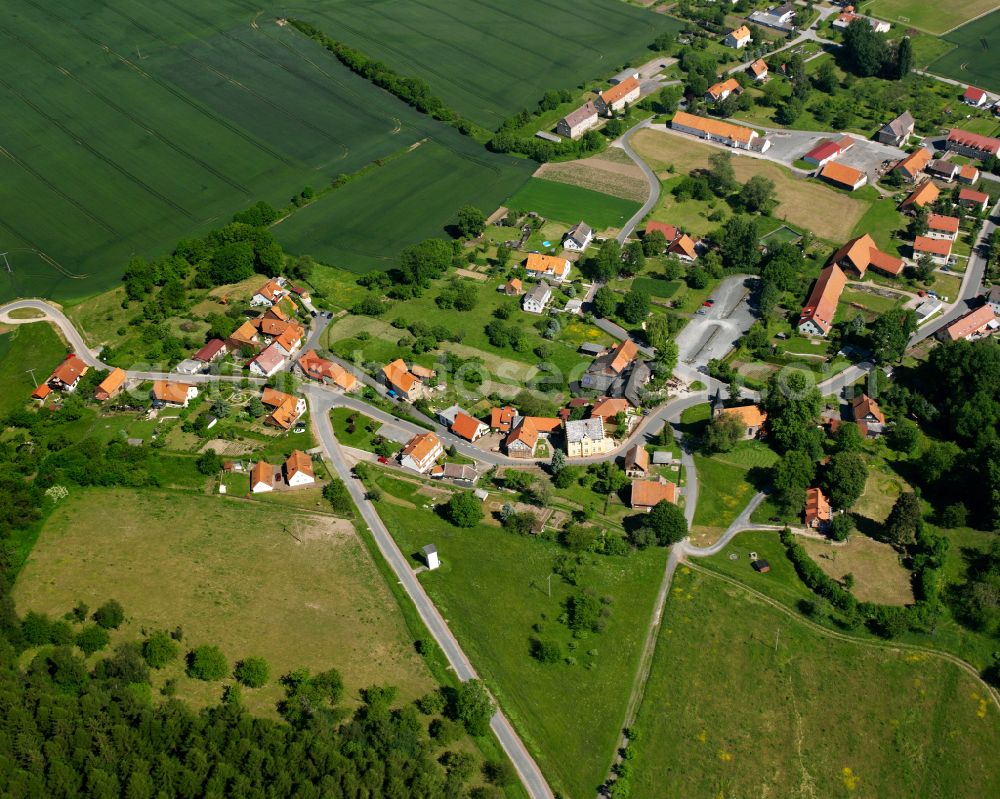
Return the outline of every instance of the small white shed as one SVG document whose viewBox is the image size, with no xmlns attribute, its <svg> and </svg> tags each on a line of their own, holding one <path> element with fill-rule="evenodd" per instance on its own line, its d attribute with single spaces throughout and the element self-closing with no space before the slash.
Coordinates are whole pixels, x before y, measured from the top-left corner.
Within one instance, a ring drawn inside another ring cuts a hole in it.
<svg viewBox="0 0 1000 799">
<path fill-rule="evenodd" d="M 421 551 L 423 555 L 428 570 L 434 570 L 438 568 L 440 564 L 436 547 L 435 545 L 430 544 L 423 547 Z"/>
</svg>

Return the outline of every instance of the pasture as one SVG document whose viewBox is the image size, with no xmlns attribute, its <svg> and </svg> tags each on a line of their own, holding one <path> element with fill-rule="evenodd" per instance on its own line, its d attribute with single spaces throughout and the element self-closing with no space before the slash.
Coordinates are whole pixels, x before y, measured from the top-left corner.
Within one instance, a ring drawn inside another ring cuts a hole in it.
<svg viewBox="0 0 1000 799">
<path fill-rule="evenodd" d="M 54 0 L 39 0 L 13 8 L 0 27 L 0 95 L 5 107 L 0 233 L 0 251 L 8 251 L 13 273 L 0 268 L 0 300 L 25 295 L 77 300 L 114 286 L 130 255 L 156 256 L 169 252 L 176 241 L 226 222 L 233 213 L 262 198 L 280 207 L 307 184 L 320 191 L 339 173 L 350 173 L 433 135 L 461 155 L 421 164 L 426 184 L 451 191 L 446 214 L 440 199 L 419 210 L 421 230 L 438 231 L 461 204 L 483 200 L 484 174 L 465 171 L 466 183 L 440 184 L 441 171 L 457 172 L 468 155 L 441 126 L 345 68 L 318 44 L 233 0 L 197 5 L 168 2 L 151 6 L 138 0 L 80 0 L 70 13 Z M 349 219 L 336 218 L 329 223 L 359 228 L 386 221 L 361 216 L 380 209 L 359 208 Z M 504 172 L 511 160 L 493 158 L 469 141 L 479 159 Z M 396 224 L 407 230 L 414 206 L 401 208 Z M 384 256 L 399 250 L 399 239 L 384 237 Z M 413 185 L 393 185 L 392 196 L 403 196 Z M 495 194 L 509 193 L 517 184 L 513 179 Z"/>
<path fill-rule="evenodd" d="M 744 509 L 756 492 L 750 476 L 750 470 L 771 466 L 779 457 L 764 444 L 758 441 L 741 441 L 729 452 L 708 456 L 694 454 L 699 484 L 698 502 L 693 521 L 691 538 L 696 545 L 703 546 L 713 543 Z"/>
<path fill-rule="evenodd" d="M 441 568 L 420 574 L 420 580 L 545 773 L 553 789 L 573 798 L 592 795 L 604 778 L 625 713 L 626 702 L 664 566 L 665 552 L 658 547 L 624 556 L 583 556 L 575 567 L 578 590 L 554 574 L 549 595 L 548 582 L 555 561 L 568 553 L 551 540 L 513 534 L 485 521 L 471 529 L 455 528 L 430 507 L 446 500 L 450 492 L 397 480 L 380 471 L 374 482 L 383 490 L 377 509 L 405 555 L 432 541 L 440 552 Z M 609 602 L 605 631 L 573 638 L 559 618 L 571 592 L 588 588 Z M 544 664 L 529 655 L 531 637 L 557 641 L 566 660 Z M 413 566 L 421 563 L 411 556 Z"/>
<path fill-rule="evenodd" d="M 935 73 L 996 92 L 1000 92 L 1000 10 L 996 10 L 988 15 L 965 25 L 947 34 L 944 39 L 956 47 L 933 62 L 928 69 Z M 950 6 L 936 6 L 939 11 L 950 14 L 954 9 Z"/>
<path fill-rule="evenodd" d="M 760 175 L 774 182 L 776 204 L 771 216 L 799 228 L 810 230 L 820 238 L 836 242 L 847 239 L 857 223 L 868 210 L 870 203 L 837 191 L 817 182 L 798 177 L 785 167 L 770 161 L 734 156 L 732 163 L 737 180 L 744 182 L 754 175 Z M 643 157 L 668 185 L 652 218 L 673 223 L 673 214 L 683 214 L 691 201 L 678 204 L 669 190 L 671 180 L 693 170 L 707 168 L 709 156 L 719 150 L 687 136 L 644 129 L 632 136 L 631 143 L 638 154 Z M 703 233 L 720 225 L 707 219 L 701 220 L 701 230 L 695 229 L 694 233 Z M 703 203 L 702 215 L 707 216 L 709 212 L 707 204 Z M 725 209 L 725 203 L 717 202 L 716 207 Z"/>
<path fill-rule="evenodd" d="M 111 597 L 123 603 L 128 621 L 114 637 L 134 641 L 142 630 L 183 628 L 184 648 L 205 643 L 218 644 L 232 664 L 244 656 L 259 655 L 271 664 L 272 681 L 264 688 L 243 691 L 244 700 L 253 712 L 272 714 L 282 690 L 275 680 L 289 670 L 305 666 L 314 671 L 335 667 L 342 673 L 350 700 L 372 683 L 398 686 L 401 700 L 408 701 L 433 688 L 433 680 L 413 647 L 398 607 L 349 521 L 260 502 L 157 491 L 71 489 L 71 495 L 51 515 L 17 580 L 13 594 L 21 613 L 34 609 L 59 617 L 81 600 L 94 608 Z M 179 665 L 154 674 L 156 689 L 168 678 L 176 678 L 178 696 L 200 705 L 218 701 L 222 686 L 187 679 Z M 110 509 L 116 523 L 107 524 Z"/>
<path fill-rule="evenodd" d="M 540 178 L 532 178 L 507 200 L 506 207 L 527 211 L 534 211 L 548 219 L 553 219 L 570 224 L 583 220 L 595 230 L 620 229 L 639 208 L 641 203 L 623 199 L 582 187 Z"/>
<path fill-rule="evenodd" d="M 614 73 L 627 63 L 641 64 L 655 55 L 647 47 L 661 32 L 681 30 L 681 21 L 612 0 L 595 0 L 582 4 L 569 0 L 552 0 L 514 5 L 495 0 L 456 4 L 447 0 L 427 0 L 411 3 L 387 3 L 376 0 L 319 0 L 293 13 L 324 30 L 327 34 L 380 59 L 404 75 L 423 78 L 446 104 L 492 131 L 501 121 L 524 108 L 533 109 L 547 90 L 574 88 L 586 81 Z"/>
<path fill-rule="evenodd" d="M 954 665 L 930 655 L 902 652 L 833 638 L 722 579 L 681 566 L 675 576 L 637 724 L 641 734 L 635 745 L 631 796 L 641 799 L 668 796 L 878 797 L 883 796 L 946 796 L 956 799 L 975 799 L 1000 792 L 1000 774 L 991 755 L 1000 745 L 1000 715 L 978 682 Z M 755 575 L 745 558 L 739 563 L 751 583 L 766 583 L 772 575 Z"/>
<path fill-rule="evenodd" d="M 958 27 L 971 20 L 996 8 L 996 0 L 963 0 L 959 3 L 941 3 L 934 0 L 874 0 L 864 6 L 863 12 L 886 20 L 896 25 L 917 28 L 933 34 L 943 34 Z"/>
<path fill-rule="evenodd" d="M 490 153 L 453 129 L 442 126 L 430 138 L 396 158 L 337 189 L 276 225 L 272 232 L 289 252 L 310 254 L 322 262 L 358 273 L 395 266 L 397 254 L 406 246 L 426 238 L 446 236 L 446 226 L 455 222 L 456 211 L 464 204 L 476 205 L 489 215 L 531 175 L 533 162 Z"/>
<path fill-rule="evenodd" d="M 819 567 L 831 577 L 841 582 L 846 574 L 852 574 L 856 582 L 851 590 L 859 601 L 891 605 L 907 605 L 914 601 L 910 572 L 900 563 L 900 557 L 890 545 L 876 541 L 864 535 L 854 534 L 843 545 L 835 545 L 824 540 L 805 538 L 799 540 L 802 546 Z"/>
</svg>

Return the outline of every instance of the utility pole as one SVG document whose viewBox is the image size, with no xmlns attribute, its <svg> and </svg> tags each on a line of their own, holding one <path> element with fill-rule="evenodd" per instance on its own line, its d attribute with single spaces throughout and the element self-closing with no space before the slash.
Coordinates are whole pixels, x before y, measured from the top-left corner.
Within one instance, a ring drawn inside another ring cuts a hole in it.
<svg viewBox="0 0 1000 799">
<path fill-rule="evenodd" d="M 35 369 L 34 368 L 30 368 L 26 370 L 25 371 L 31 374 L 33 384 L 37 389 L 38 385 L 38 384 L 34 374 Z"/>
<path fill-rule="evenodd" d="M 551 598 L 551 577 L 554 576 L 554 573 L 550 573 L 547 578 L 548 597 Z"/>
<path fill-rule="evenodd" d="M 775 653 L 777 652 L 780 634 L 780 627 L 776 629 L 775 644 L 774 649 Z"/>
<path fill-rule="evenodd" d="M 3 252 L 5 253 L 0 253 L 4 259 L 6 270 L 10 273 L 12 273 L 12 269 L 7 258 L 8 252 Z"/>
</svg>

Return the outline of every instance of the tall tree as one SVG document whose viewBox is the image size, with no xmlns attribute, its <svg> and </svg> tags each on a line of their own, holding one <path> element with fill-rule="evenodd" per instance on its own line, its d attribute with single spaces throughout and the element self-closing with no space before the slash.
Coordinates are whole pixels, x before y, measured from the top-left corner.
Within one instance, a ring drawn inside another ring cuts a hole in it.
<svg viewBox="0 0 1000 799">
<path fill-rule="evenodd" d="M 856 18 L 850 24 L 844 33 L 843 52 L 848 68 L 862 78 L 877 75 L 882 68 L 886 55 L 886 45 L 884 40 L 871 26 L 866 19 Z"/>
<path fill-rule="evenodd" d="M 903 492 L 897 499 L 884 525 L 885 540 L 898 549 L 904 549 L 915 541 L 922 514 L 919 501 L 912 492 Z"/>
<path fill-rule="evenodd" d="M 833 507 L 839 510 L 847 510 L 860 497 L 864 490 L 868 474 L 868 469 L 865 459 L 860 455 L 854 452 L 837 452 L 831 458 L 824 471 L 824 487 Z"/>
<path fill-rule="evenodd" d="M 876 360 L 882 363 L 891 363 L 899 360 L 905 352 L 909 338 L 916 328 L 916 318 L 913 310 L 901 308 L 895 308 L 878 316 L 872 326 L 870 334 L 870 344 Z"/>
<path fill-rule="evenodd" d="M 811 439 L 822 405 L 822 397 L 819 391 L 804 372 L 799 371 L 777 372 L 770 378 L 764 402 L 768 415 L 767 421 L 773 441 L 780 450 L 784 451 L 803 448 L 803 443 Z"/>
<path fill-rule="evenodd" d="M 751 217 L 740 215 L 735 215 L 726 221 L 722 229 L 720 246 L 723 263 L 726 269 L 738 272 L 754 272 L 759 262 L 759 233 L 756 220 Z"/>
<path fill-rule="evenodd" d="M 709 167 L 707 175 L 711 189 L 718 196 L 726 196 L 735 191 L 738 185 L 732 163 L 732 156 L 728 151 L 718 150 L 709 155 Z"/>
</svg>

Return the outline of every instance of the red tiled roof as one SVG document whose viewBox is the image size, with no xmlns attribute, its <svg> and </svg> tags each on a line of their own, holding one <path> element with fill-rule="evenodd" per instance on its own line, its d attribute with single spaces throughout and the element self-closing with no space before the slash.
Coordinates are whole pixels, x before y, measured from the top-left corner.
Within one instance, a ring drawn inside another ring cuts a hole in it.
<svg viewBox="0 0 1000 799">
<path fill-rule="evenodd" d="M 1000 154 L 1000 139 L 986 136 L 959 129 L 950 129 L 948 136 L 947 141 L 996 155 Z"/>
<path fill-rule="evenodd" d="M 904 209 L 912 205 L 922 207 L 933 202 L 938 198 L 940 191 L 936 185 L 928 178 L 919 184 L 915 190 L 901 203 L 900 209 Z"/>
<path fill-rule="evenodd" d="M 810 321 L 819 327 L 824 334 L 831 329 L 839 300 L 846 283 L 846 274 L 835 264 L 831 264 L 822 271 L 802 311 L 799 324 Z"/>
<path fill-rule="evenodd" d="M 645 230 L 646 235 L 652 232 L 658 231 L 663 234 L 668 244 L 674 241 L 677 237 L 679 233 L 678 229 L 674 226 L 669 224 L 657 221 L 650 221 L 646 223 Z"/>
<path fill-rule="evenodd" d="M 919 146 L 916 150 L 903 159 L 896 165 L 895 169 L 905 170 L 910 176 L 915 175 L 921 171 L 931 161 L 933 154 L 927 149 Z"/>
<path fill-rule="evenodd" d="M 74 354 L 70 353 L 56 368 L 51 375 L 50 380 L 55 380 L 65 385 L 73 385 L 82 375 L 88 371 L 87 365 L 79 358 Z"/>
<path fill-rule="evenodd" d="M 836 162 L 829 162 L 823 168 L 820 174 L 824 178 L 838 184 L 853 188 L 857 186 L 865 177 L 865 173 L 855 169 Z"/>
<path fill-rule="evenodd" d="M 111 371 L 99 385 L 95 392 L 95 398 L 99 400 L 104 400 L 110 398 L 125 383 L 127 376 L 125 372 L 120 368 L 116 368 Z"/>
<path fill-rule="evenodd" d="M 630 338 L 617 346 L 614 351 L 615 354 L 610 363 L 610 367 L 615 373 L 619 373 L 634 360 L 638 352 L 637 346 Z"/>
<path fill-rule="evenodd" d="M 639 88 L 639 83 L 637 79 L 631 76 L 609 89 L 600 92 L 601 97 L 608 106 L 624 97 Z"/>
<path fill-rule="evenodd" d="M 953 342 L 963 339 L 977 332 L 995 319 L 995 315 L 990 305 L 986 304 L 972 311 L 954 322 L 945 329 L 946 334 Z"/>
<path fill-rule="evenodd" d="M 419 463 L 422 463 L 440 444 L 439 440 L 433 432 L 422 433 L 415 435 L 405 446 L 402 452 L 403 457 L 409 456 Z"/>
<path fill-rule="evenodd" d="M 491 408 L 491 416 L 490 427 L 504 432 L 508 432 L 513 421 L 517 414 L 516 409 L 509 405 L 501 408 Z"/>
<path fill-rule="evenodd" d="M 605 418 L 613 417 L 620 412 L 625 413 L 629 406 L 627 399 L 621 398 L 606 398 L 596 403 L 592 408 L 590 414 L 592 418 L 600 417 Z"/>
<path fill-rule="evenodd" d="M 287 478 L 289 481 L 297 474 L 301 472 L 311 477 L 315 477 L 311 458 L 305 453 L 295 449 L 286 460 L 284 465 Z"/>
<path fill-rule="evenodd" d="M 273 482 L 274 469 L 272 465 L 264 461 L 258 461 L 253 467 L 251 471 L 251 488 L 260 483 L 265 483 L 270 486 Z"/>
<path fill-rule="evenodd" d="M 959 202 L 966 201 L 981 205 L 988 202 L 989 198 L 987 194 L 966 188 L 962 188 L 959 193 Z"/>
<path fill-rule="evenodd" d="M 810 488 L 806 490 L 805 520 L 808 525 L 812 520 L 827 521 L 831 519 L 831 510 L 829 502 L 820 488 Z"/>
<path fill-rule="evenodd" d="M 478 432 L 481 424 L 479 420 L 463 412 L 456 413 L 456 415 L 450 429 L 455 434 L 467 440 L 472 441 Z"/>
<path fill-rule="evenodd" d="M 845 259 L 863 276 L 869 266 L 896 277 L 904 269 L 904 263 L 902 259 L 883 252 L 878 249 L 870 235 L 865 234 L 848 242 L 832 256 L 830 263 L 842 264 Z"/>
<path fill-rule="evenodd" d="M 960 220 L 956 217 L 941 215 L 931 213 L 928 217 L 928 228 L 931 230 L 942 231 L 952 233 L 958 233 Z"/>
<path fill-rule="evenodd" d="M 969 85 L 963 95 L 963 99 L 977 103 L 980 103 L 987 96 L 985 91 Z"/>
<path fill-rule="evenodd" d="M 944 256 L 950 255 L 952 246 L 951 240 L 933 238 L 922 236 L 916 236 L 913 247 L 915 253 L 925 253 Z"/>
<path fill-rule="evenodd" d="M 390 385 L 405 392 L 408 392 L 418 380 L 408 369 L 404 361 L 400 358 L 385 366 L 382 371 Z"/>
<path fill-rule="evenodd" d="M 677 495 L 677 486 L 673 482 L 667 481 L 662 483 L 657 481 L 636 480 L 631 483 L 631 503 L 632 508 L 641 507 L 653 507 L 661 501 L 676 503 Z"/>
<path fill-rule="evenodd" d="M 205 362 L 209 362 L 221 351 L 225 350 L 225 343 L 219 339 L 212 339 L 194 354 L 194 359 Z"/>
</svg>

